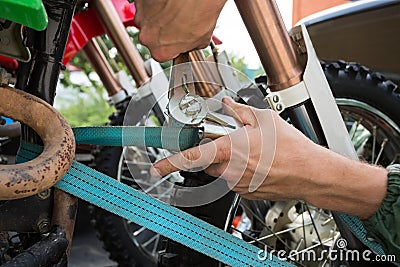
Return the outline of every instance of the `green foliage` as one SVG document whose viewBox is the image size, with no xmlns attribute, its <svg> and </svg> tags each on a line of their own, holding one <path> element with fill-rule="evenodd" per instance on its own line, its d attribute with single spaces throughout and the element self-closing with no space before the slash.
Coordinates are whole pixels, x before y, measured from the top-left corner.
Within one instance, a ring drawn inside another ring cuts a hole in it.
<svg viewBox="0 0 400 267">
<path fill-rule="evenodd" d="M 97 78 L 91 65 L 81 53 L 79 53 L 72 59 L 71 63 L 81 69 L 83 74 L 82 77 L 88 79 L 84 79 L 75 80 L 71 79 L 71 73 L 65 70 L 60 77 L 60 83 L 64 88 L 65 94 L 61 94 L 57 95 L 57 107 L 60 112 L 66 119 L 72 127 L 83 126 L 94 126 L 103 125 L 108 122 L 108 117 L 116 110 L 111 106 L 107 102 L 105 90 L 101 82 Z M 89 85 L 85 84 L 84 80 L 89 81 Z"/>
<path fill-rule="evenodd" d="M 233 68 L 234 68 L 244 73 L 245 72 L 245 68 L 247 68 L 247 66 L 244 61 L 244 57 L 240 57 L 233 54 L 228 54 L 228 56 L 231 62 Z"/>
<path fill-rule="evenodd" d="M 260 67 L 257 69 L 249 69 L 246 63 L 245 64 L 245 59 L 244 57 L 240 57 L 236 55 L 232 54 L 228 54 L 228 56 L 231 62 L 231 66 L 241 72 L 245 74 L 251 80 L 252 80 L 256 77 L 264 73 L 264 70 Z M 248 79 L 241 75 L 237 76 L 241 82 L 246 81 Z"/>
<path fill-rule="evenodd" d="M 59 109 L 60 111 L 72 127 L 85 126 L 97 126 L 107 124 L 109 115 L 113 113 L 116 110 L 108 104 L 104 97 L 103 90 L 87 86 L 82 86 L 78 89 L 74 88 L 70 88 L 67 90 L 71 90 L 70 97 L 64 98 L 61 96 Z M 67 103 L 72 100 L 73 104 Z"/>
<path fill-rule="evenodd" d="M 139 31 L 136 28 L 132 27 L 128 27 L 127 30 L 131 40 L 135 45 L 139 53 L 144 61 L 145 61 L 151 58 L 151 54 L 148 48 L 140 44 L 138 40 Z M 102 36 L 102 39 L 107 48 L 110 52 L 112 58 L 113 57 L 118 63 L 118 67 L 122 70 L 126 71 L 128 74 L 128 70 L 124 64 L 122 59 L 118 53 L 114 52 L 116 50 L 115 49 L 110 39 L 106 36 Z M 168 62 L 160 63 L 160 64 L 163 69 L 168 69 L 171 65 L 171 61 L 166 61 Z"/>
<path fill-rule="evenodd" d="M 71 79 L 71 75 L 68 71 L 64 71 L 60 78 L 60 85 L 69 91 L 67 96 L 59 95 L 57 97 L 58 109 L 73 127 L 79 126 L 98 125 L 103 125 L 108 122 L 108 117 L 116 110 L 108 104 L 104 87 L 95 74 L 94 70 L 82 52 L 80 52 L 69 62 L 80 69 L 90 83 L 90 86 L 86 85 L 80 80 L 75 80 Z M 106 55 L 112 62 L 112 66 L 116 72 L 120 70 L 129 73 L 119 54 L 117 52 L 110 39 L 105 35 L 100 38 L 107 51 Z M 128 28 L 127 31 L 132 41 L 136 46 L 142 58 L 147 61 L 151 56 L 149 50 L 144 46 L 139 44 L 138 39 L 138 31 L 134 28 Z M 167 62 L 160 65 L 165 69 L 170 67 L 171 63 Z"/>
</svg>

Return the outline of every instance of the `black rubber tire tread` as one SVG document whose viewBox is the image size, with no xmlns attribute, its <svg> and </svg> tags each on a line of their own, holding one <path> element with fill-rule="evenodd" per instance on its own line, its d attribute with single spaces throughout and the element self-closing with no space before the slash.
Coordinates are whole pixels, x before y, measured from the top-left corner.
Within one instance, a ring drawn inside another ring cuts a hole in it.
<svg viewBox="0 0 400 267">
<path fill-rule="evenodd" d="M 399 125 L 400 123 L 400 90 L 398 85 L 391 81 L 384 78 L 384 76 L 377 72 L 375 72 L 364 66 L 358 63 L 341 61 L 321 61 L 321 65 L 323 69 L 335 98 L 341 98 L 354 99 L 366 103 L 382 112 Z"/>
<path fill-rule="evenodd" d="M 92 205 L 89 210 L 91 215 L 92 223 L 97 232 L 98 237 L 103 243 L 104 249 L 110 253 L 110 259 L 118 263 L 118 266 L 123 267 L 155 267 L 156 263 L 153 262 L 138 249 L 129 236 L 125 226 L 124 219 L 111 213 Z M 104 146 L 96 155 L 95 160 L 96 170 L 97 170 L 111 177 L 116 177 L 119 160 L 123 151 L 122 147 L 112 147 Z M 118 111 L 110 117 L 110 125 L 123 125 L 123 120 L 125 107 L 122 107 L 118 113 Z"/>
</svg>

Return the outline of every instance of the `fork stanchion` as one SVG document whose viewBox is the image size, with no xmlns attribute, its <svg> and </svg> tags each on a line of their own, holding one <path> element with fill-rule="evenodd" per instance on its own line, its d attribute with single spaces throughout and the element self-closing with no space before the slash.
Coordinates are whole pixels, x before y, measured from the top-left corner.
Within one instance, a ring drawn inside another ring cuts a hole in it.
<svg viewBox="0 0 400 267">
<path fill-rule="evenodd" d="M 107 33 L 116 47 L 129 71 L 132 76 L 136 82 L 138 87 L 145 83 L 149 80 L 149 76 L 145 70 L 144 63 L 140 55 L 135 46 L 132 42 L 123 24 L 120 19 L 118 14 L 112 2 L 113 1 L 92 0 L 91 3 L 101 19 L 103 24 L 106 29 Z"/>
<path fill-rule="evenodd" d="M 272 91 L 277 91 L 285 89 L 299 83 L 302 79 L 303 68 L 298 59 L 294 45 L 287 32 L 275 1 L 267 0 L 254 0 L 250 1 L 244 0 L 234 0 L 238 9 L 260 57 L 261 62 L 268 76 L 268 85 Z"/>
</svg>

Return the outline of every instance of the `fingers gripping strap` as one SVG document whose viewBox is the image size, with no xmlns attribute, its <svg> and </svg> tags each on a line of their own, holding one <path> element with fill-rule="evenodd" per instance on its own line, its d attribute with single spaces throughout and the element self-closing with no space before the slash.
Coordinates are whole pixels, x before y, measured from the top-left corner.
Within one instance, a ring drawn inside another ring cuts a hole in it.
<svg viewBox="0 0 400 267">
<path fill-rule="evenodd" d="M 54 186 L 60 189 L 87 201 L 117 215 L 134 222 L 160 234 L 227 264 L 231 266 L 269 266 L 273 267 L 280 266 L 293 266 L 270 255 L 266 257 L 271 260 L 259 261 L 258 256 L 259 248 L 245 242 L 209 224 L 178 209 L 150 197 L 142 192 L 138 191 L 84 165 L 74 161 L 68 173 Z M 26 161 L 37 156 L 41 152 L 41 147 L 23 143 L 19 152 L 19 161 Z"/>
</svg>

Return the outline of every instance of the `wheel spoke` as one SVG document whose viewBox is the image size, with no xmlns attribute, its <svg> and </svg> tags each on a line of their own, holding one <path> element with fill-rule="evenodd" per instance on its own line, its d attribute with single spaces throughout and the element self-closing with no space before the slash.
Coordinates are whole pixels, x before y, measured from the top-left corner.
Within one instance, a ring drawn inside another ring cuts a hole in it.
<svg viewBox="0 0 400 267">
<path fill-rule="evenodd" d="M 141 244 L 145 247 L 146 247 L 148 246 L 156 240 L 157 240 L 157 238 L 158 234 L 153 235 L 150 239 L 149 239 L 145 242 Z"/>
<path fill-rule="evenodd" d="M 304 212 L 304 202 L 301 202 L 302 211 L 303 211 L 301 215 L 302 215 L 302 219 L 303 233 L 303 239 L 305 243 L 306 244 L 307 244 L 306 233 L 305 223 Z M 311 217 L 311 214 L 310 215 Z"/>
<path fill-rule="evenodd" d="M 305 206 L 307 211 L 308 212 L 311 219 L 312 224 L 314 228 L 318 239 L 321 247 L 322 250 L 323 248 L 323 243 L 318 230 L 316 226 L 314 218 L 311 213 L 311 212 L 307 203 L 304 203 Z"/>
<path fill-rule="evenodd" d="M 372 134 L 373 138 L 372 143 L 373 141 L 372 148 L 372 153 L 371 151 L 372 156 L 371 163 L 375 162 L 374 161 L 375 156 L 376 144 L 377 131 L 377 127 L 375 124 L 372 129 Z"/>
<path fill-rule="evenodd" d="M 243 201 L 242 204 L 249 212 L 250 210 L 251 215 L 255 218 L 262 224 L 265 226 L 268 231 L 280 241 L 283 245 L 290 250 L 291 249 L 289 245 L 276 234 L 274 233 L 272 229 L 270 229 L 260 217 L 253 212 L 251 208 L 249 208 Z"/>
<path fill-rule="evenodd" d="M 400 154 L 398 152 L 394 157 L 390 164 L 388 165 L 391 165 L 395 163 L 399 157 Z"/>
<path fill-rule="evenodd" d="M 159 241 L 160 243 L 160 235 L 158 234 L 157 233 L 156 238 L 155 245 L 153 246 L 152 253 L 153 255 L 157 255 L 157 254 L 158 250 L 157 252 Z"/>
<path fill-rule="evenodd" d="M 152 154 L 150 151 L 136 147 L 135 146 L 136 153 L 139 154 L 150 156 L 153 156 L 153 152 Z"/>
<path fill-rule="evenodd" d="M 124 175 L 121 175 L 120 180 L 120 181 L 125 180 L 130 182 L 134 182 L 136 181 L 132 178 Z"/>
<path fill-rule="evenodd" d="M 133 233 L 134 236 L 136 237 L 140 235 L 140 234 L 146 230 L 148 229 L 144 227 L 142 227 L 140 228 L 134 232 Z"/>
<path fill-rule="evenodd" d="M 160 195 L 159 198 L 167 197 L 171 194 L 170 193 L 173 189 L 172 185 L 171 187 L 168 187 L 167 190 Z"/>
<path fill-rule="evenodd" d="M 161 184 L 169 179 L 169 176 L 167 176 L 159 180 L 151 186 L 145 190 L 143 191 L 146 193 L 150 192 L 152 190 Z"/>
<path fill-rule="evenodd" d="M 311 213 L 311 212 L 307 203 L 304 203 L 304 207 L 305 206 L 308 213 L 311 219 L 312 224 L 316 232 L 317 237 L 320 243 L 322 243 L 322 241 L 316 226 L 314 218 Z"/>
<path fill-rule="evenodd" d="M 265 243 L 261 242 L 257 239 L 251 236 L 246 234 L 242 231 L 236 228 L 232 227 L 231 229 L 250 239 L 252 239 L 253 240 L 248 243 L 255 243 L 255 242 L 259 243 L 265 247 L 263 248 L 271 251 L 276 249 L 274 249 L 274 248 Z M 304 265 L 300 262 L 294 261 L 296 260 L 290 259 L 295 263 L 299 265 L 297 266 L 302 266 L 307 267 Z"/>
<path fill-rule="evenodd" d="M 333 237 L 331 237 L 327 239 L 320 243 L 318 243 L 314 245 L 312 245 L 302 250 L 298 251 L 297 252 L 292 254 L 294 256 L 301 254 L 315 248 L 319 246 L 323 247 L 324 244 L 329 242 L 332 241 L 333 241 Z"/>
<path fill-rule="evenodd" d="M 147 162 L 145 162 L 131 161 L 126 160 L 123 162 L 129 165 L 133 165 L 146 166 L 151 166 L 154 164 Z"/>
<path fill-rule="evenodd" d="M 352 131 L 351 139 L 352 141 L 357 131 L 359 126 L 361 123 L 363 119 L 361 117 L 355 124 L 355 128 L 353 129 L 352 127 L 351 131 Z"/>
<path fill-rule="evenodd" d="M 376 165 L 378 163 L 383 151 L 385 147 L 388 142 L 388 140 L 389 139 L 385 138 L 382 143 L 381 146 L 380 150 L 376 159 L 374 163 Z"/>
<path fill-rule="evenodd" d="M 284 234 L 285 233 L 290 232 L 299 228 L 301 228 L 312 224 L 311 221 L 310 223 L 304 224 L 300 226 L 292 227 L 281 231 L 275 232 L 272 234 L 264 236 L 259 238 L 255 238 L 255 240 L 254 241 L 250 241 L 249 243 L 253 243 L 257 241 L 261 241 L 275 236 L 276 235 Z"/>
</svg>

